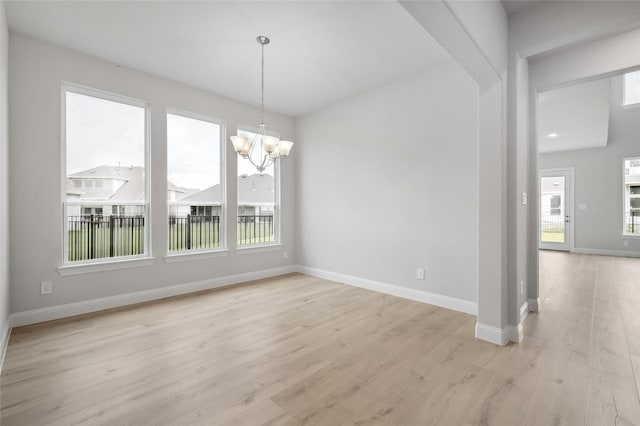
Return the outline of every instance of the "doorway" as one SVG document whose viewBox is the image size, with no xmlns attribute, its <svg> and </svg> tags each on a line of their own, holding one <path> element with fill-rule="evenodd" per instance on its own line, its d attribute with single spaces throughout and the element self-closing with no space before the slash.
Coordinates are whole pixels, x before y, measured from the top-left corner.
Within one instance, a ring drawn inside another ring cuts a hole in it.
<svg viewBox="0 0 640 426">
<path fill-rule="evenodd" d="M 539 248 L 549 250 L 571 251 L 573 247 L 573 190 L 574 172 L 572 167 L 564 169 L 548 169 L 540 171 L 539 228 Z"/>
</svg>

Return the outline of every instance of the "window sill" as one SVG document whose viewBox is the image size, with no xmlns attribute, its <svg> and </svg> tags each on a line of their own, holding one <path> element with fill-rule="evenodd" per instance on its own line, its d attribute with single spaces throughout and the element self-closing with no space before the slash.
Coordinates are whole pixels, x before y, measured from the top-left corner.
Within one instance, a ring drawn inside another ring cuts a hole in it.
<svg viewBox="0 0 640 426">
<path fill-rule="evenodd" d="M 270 244 L 255 245 L 240 247 L 236 249 L 237 254 L 247 254 L 263 252 L 276 251 L 282 250 L 283 246 L 281 243 L 268 243 Z"/>
<path fill-rule="evenodd" d="M 623 110 L 627 110 L 631 109 L 640 108 L 640 102 L 636 103 L 634 103 L 626 104 L 622 103 L 621 106 Z"/>
<path fill-rule="evenodd" d="M 154 257 L 145 257 L 143 258 L 136 258 L 120 260 L 113 260 L 102 262 L 91 263 L 73 264 L 64 265 L 57 268 L 58 272 L 61 276 L 67 276 L 99 272 L 122 269 L 147 266 L 153 265 Z"/>
<path fill-rule="evenodd" d="M 170 263 L 183 262 L 206 259 L 222 257 L 227 256 L 230 250 L 224 249 L 212 251 L 190 252 L 172 254 L 166 255 L 164 259 L 166 263 Z"/>
<path fill-rule="evenodd" d="M 634 239 L 640 238 L 640 234 L 629 234 L 623 233 L 622 236 L 622 238 L 627 239 L 629 238 Z"/>
</svg>

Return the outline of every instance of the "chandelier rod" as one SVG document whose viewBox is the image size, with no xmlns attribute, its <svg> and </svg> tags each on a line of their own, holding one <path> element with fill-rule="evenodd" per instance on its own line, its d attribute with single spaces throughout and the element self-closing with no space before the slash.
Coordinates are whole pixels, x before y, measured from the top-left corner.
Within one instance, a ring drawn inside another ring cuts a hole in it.
<svg viewBox="0 0 640 426">
<path fill-rule="evenodd" d="M 264 48 L 265 44 L 261 42 L 261 96 L 261 124 L 265 125 L 264 124 Z"/>
</svg>

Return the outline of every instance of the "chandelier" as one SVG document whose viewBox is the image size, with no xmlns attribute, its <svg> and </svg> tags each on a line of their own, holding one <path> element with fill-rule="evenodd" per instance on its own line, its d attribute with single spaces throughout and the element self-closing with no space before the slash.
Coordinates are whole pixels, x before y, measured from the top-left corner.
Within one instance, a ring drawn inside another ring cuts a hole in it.
<svg viewBox="0 0 640 426">
<path fill-rule="evenodd" d="M 262 59 L 261 66 L 261 118 L 258 132 L 250 141 L 247 137 L 238 135 L 230 137 L 232 143 L 235 151 L 243 158 L 247 159 L 261 173 L 278 159 L 288 156 L 293 146 L 293 142 L 280 139 L 266 134 L 266 127 L 264 123 L 264 46 L 270 43 L 269 37 L 259 35 L 256 39 L 261 46 Z"/>
</svg>

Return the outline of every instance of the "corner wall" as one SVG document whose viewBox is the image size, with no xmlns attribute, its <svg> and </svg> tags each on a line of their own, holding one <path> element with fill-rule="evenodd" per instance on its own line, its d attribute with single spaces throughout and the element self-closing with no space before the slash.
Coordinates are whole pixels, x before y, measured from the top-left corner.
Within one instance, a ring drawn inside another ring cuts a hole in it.
<svg viewBox="0 0 640 426">
<path fill-rule="evenodd" d="M 168 106 L 223 119 L 226 123 L 227 134 L 234 134 L 238 124 L 256 123 L 260 109 L 181 84 L 16 34 L 10 33 L 10 141 L 11 261 L 11 310 L 15 313 L 144 291 L 165 294 L 158 290 L 185 283 L 200 283 L 204 280 L 220 280 L 226 277 L 274 268 L 292 267 L 295 263 L 294 255 L 284 260 L 282 251 L 295 252 L 295 151 L 282 165 L 281 217 L 283 250 L 258 251 L 242 254 L 234 250 L 235 222 L 228 220 L 227 233 L 231 249 L 227 256 L 172 263 L 165 263 L 167 225 L 166 190 L 166 113 Z M 150 103 L 151 191 L 152 254 L 155 258 L 154 265 L 62 277 L 56 269 L 62 261 L 61 150 L 61 85 L 63 81 L 70 82 L 146 101 Z M 235 153 L 225 138 L 227 162 L 228 206 L 236 206 L 236 168 Z M 279 131 L 284 139 L 294 138 L 294 120 L 289 117 L 267 112 L 265 118 L 270 128 Z M 42 280 L 53 280 L 53 294 L 41 296 L 39 289 Z M 228 216 L 235 219 L 235 212 L 229 211 Z"/>
<path fill-rule="evenodd" d="M 1 367 L 5 348 L 8 341 L 10 304 L 9 281 L 9 168 L 8 123 L 8 33 L 4 1 L 0 1 L 0 369 Z"/>
<path fill-rule="evenodd" d="M 478 85 L 454 62 L 440 68 L 377 88 L 313 114 L 298 118 L 297 127 L 297 258 L 300 265 L 349 276 L 436 294 L 468 302 L 477 303 L 478 256 Z M 425 281 L 416 278 L 417 267 L 426 268 Z"/>
</svg>

